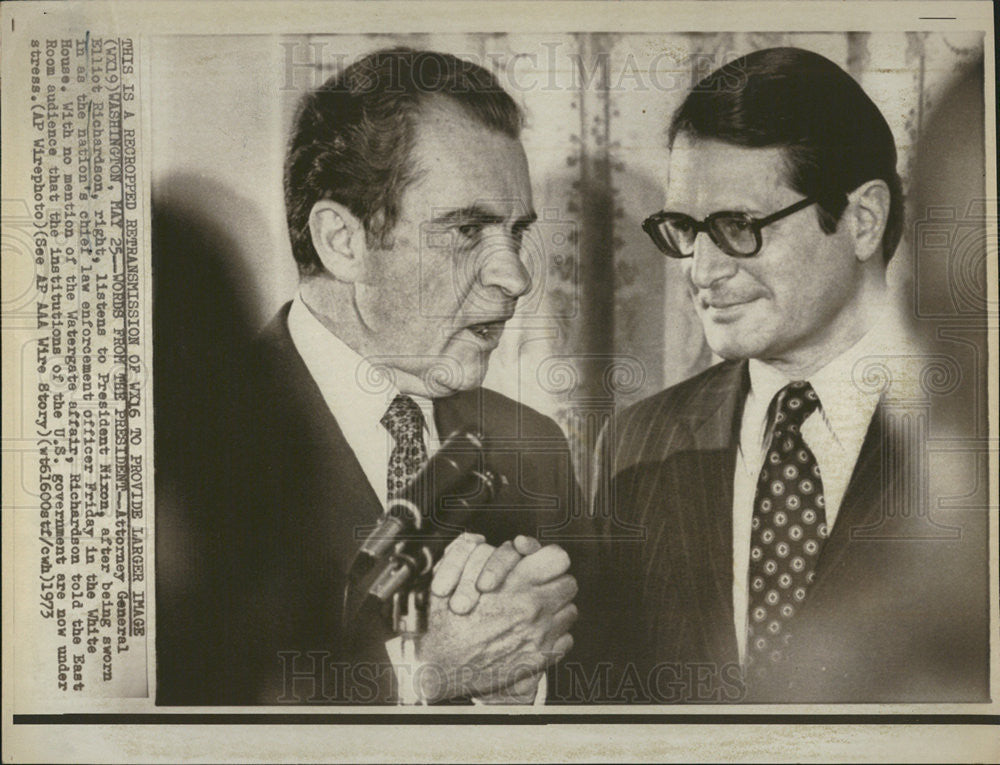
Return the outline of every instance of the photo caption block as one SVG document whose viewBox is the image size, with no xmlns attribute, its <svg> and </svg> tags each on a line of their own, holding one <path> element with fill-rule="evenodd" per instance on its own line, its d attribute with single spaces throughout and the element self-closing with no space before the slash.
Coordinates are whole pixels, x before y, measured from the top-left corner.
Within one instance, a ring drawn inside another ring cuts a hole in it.
<svg viewBox="0 0 1000 765">
<path fill-rule="evenodd" d="M 26 226 L 33 242 L 36 335 L 22 353 L 25 420 L 31 419 L 23 440 L 34 440 L 34 460 L 25 455 L 22 480 L 38 502 L 17 508 L 19 546 L 34 509 L 36 602 L 31 610 L 19 602 L 17 631 L 35 636 L 27 648 L 38 692 L 46 695 L 147 696 L 149 661 L 147 594 L 152 465 L 150 459 L 148 344 L 143 176 L 139 148 L 142 116 L 138 98 L 137 46 L 131 37 L 99 37 L 86 32 L 82 37 L 32 38 L 27 49 L 30 78 L 30 128 L 22 164 L 31 177 Z M 28 550 L 18 546 L 18 595 L 27 592 Z"/>
</svg>

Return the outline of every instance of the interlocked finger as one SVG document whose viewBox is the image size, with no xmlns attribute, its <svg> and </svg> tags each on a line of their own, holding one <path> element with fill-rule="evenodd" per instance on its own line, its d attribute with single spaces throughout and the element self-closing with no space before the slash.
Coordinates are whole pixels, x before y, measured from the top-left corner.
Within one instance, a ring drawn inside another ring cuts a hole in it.
<svg viewBox="0 0 1000 765">
<path fill-rule="evenodd" d="M 476 548 L 486 540 L 480 534 L 463 533 L 450 544 L 441 559 L 436 566 L 434 576 L 431 585 L 431 591 L 435 596 L 446 597 L 450 596 L 458 584 L 464 570 L 469 557 Z"/>
<path fill-rule="evenodd" d="M 501 586 L 517 563 L 521 561 L 522 555 L 511 541 L 507 541 L 498 547 L 489 558 L 483 568 L 476 583 L 477 590 L 482 593 L 493 591 Z"/>
<path fill-rule="evenodd" d="M 449 606 L 455 614 L 466 614 L 474 609 L 479 600 L 479 591 L 475 585 L 484 567 L 493 555 L 496 549 L 491 545 L 483 543 L 475 548 L 468 557 L 458 584 L 449 602 Z"/>
<path fill-rule="evenodd" d="M 527 556 L 516 566 L 509 578 L 512 587 L 523 583 L 536 584 L 546 583 L 566 573 L 570 567 L 570 560 L 568 555 L 559 545 L 548 545 L 540 549 L 535 553 Z"/>
</svg>

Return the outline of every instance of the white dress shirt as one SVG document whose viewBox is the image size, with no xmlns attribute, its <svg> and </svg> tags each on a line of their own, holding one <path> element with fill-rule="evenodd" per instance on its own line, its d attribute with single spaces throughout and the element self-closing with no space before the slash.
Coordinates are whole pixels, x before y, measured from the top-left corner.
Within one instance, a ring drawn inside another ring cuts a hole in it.
<svg viewBox="0 0 1000 765">
<path fill-rule="evenodd" d="M 832 533 L 844 495 L 881 394 L 855 382 L 861 360 L 871 356 L 893 364 L 893 359 L 903 359 L 901 337 L 906 334 L 884 311 L 873 324 L 873 328 L 855 344 L 808 378 L 820 401 L 820 407 L 804 421 L 800 434 L 813 453 L 821 470 L 827 526 Z M 734 619 L 740 662 L 745 661 L 747 631 L 748 577 L 751 525 L 757 480 L 768 448 L 768 409 L 776 393 L 791 381 L 775 368 L 757 360 L 749 360 L 750 388 L 743 410 L 734 479 L 733 524 L 733 593 Z M 907 372 L 893 369 L 894 385 Z"/>
<path fill-rule="evenodd" d="M 288 326 L 292 341 L 311 375 L 383 507 L 387 504 L 387 479 L 388 465 L 395 441 L 380 421 L 393 399 L 400 393 L 389 376 L 346 345 L 317 319 L 298 294 L 293 301 L 288 316 Z M 407 657 L 404 661 L 402 641 L 397 636 L 386 643 L 387 652 L 396 671 L 401 698 L 408 703 L 417 703 L 411 678 L 419 671 L 419 662 Z M 424 440 L 429 458 L 441 447 L 434 419 L 432 399 L 408 393 L 424 414 Z M 546 678 L 542 675 L 535 698 L 535 704 L 543 704 L 546 696 Z"/>
</svg>

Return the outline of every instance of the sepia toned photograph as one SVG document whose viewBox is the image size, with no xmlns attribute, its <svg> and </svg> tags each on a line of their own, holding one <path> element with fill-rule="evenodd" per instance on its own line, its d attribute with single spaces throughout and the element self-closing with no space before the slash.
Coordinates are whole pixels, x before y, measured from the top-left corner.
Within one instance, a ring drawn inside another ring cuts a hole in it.
<svg viewBox="0 0 1000 765">
<path fill-rule="evenodd" d="M 253 3 L 168 4 L 116 20 L 66 4 L 48 36 L 39 3 L 5 21 L 4 122 L 4 294 L 5 729 L 21 736 L 11 761 L 318 760 L 858 760 L 992 760 L 997 713 L 996 191 L 994 30 L 983 3 L 956 4 L 953 16 L 907 2 L 880 20 L 871 8 L 836 22 L 788 2 L 786 25 L 739 4 L 639 3 L 619 25 L 605 3 L 526 4 L 518 22 L 487 18 L 486 4 L 303 4 L 285 20 Z M 42 741 L 63 730 L 79 747 L 57 755 Z M 209 7 L 235 23 L 211 25 Z M 400 9 L 389 22 L 370 9 Z"/>
<path fill-rule="evenodd" d="M 986 435 L 986 407 L 975 382 L 985 376 L 985 327 L 985 303 L 986 230 L 965 233 L 948 271 L 973 280 L 949 288 L 926 272 L 939 267 L 937 201 L 950 171 L 952 215 L 975 216 L 986 189 L 956 165 L 982 166 L 982 36 L 749 35 L 498 37 L 171 38 L 154 49 L 154 77 L 200 82 L 198 90 L 157 84 L 152 97 L 154 348 L 158 497 L 158 699 L 164 703 L 391 703 L 404 697 L 400 675 L 425 681 L 428 702 L 488 696 L 535 702 L 546 666 L 554 670 L 543 700 L 586 704 L 984 701 L 988 699 L 987 516 L 972 499 L 988 453 L 933 454 L 936 439 L 971 443 Z M 430 462 L 428 504 L 417 503 L 421 533 L 477 535 L 448 548 L 420 543 L 394 558 L 395 532 L 375 525 L 449 436 L 464 427 L 484 443 L 471 468 L 497 472 L 493 490 L 459 482 L 472 502 L 449 523 L 450 473 Z M 413 666 L 393 663 L 385 645 L 414 626 L 344 613 L 339 600 L 357 596 L 351 568 L 368 533 L 386 534 L 383 567 L 412 570 L 406 585 L 371 604 L 400 611 L 411 594 L 420 608 Z M 283 73 L 272 102 L 220 89 L 254 61 Z M 537 559 L 540 570 L 516 595 L 503 584 Z M 951 305 L 965 337 L 949 341 L 944 310 Z M 423 545 L 437 570 L 413 592 L 422 571 Z M 894 55 L 918 65 L 887 78 Z M 437 630 L 460 641 L 450 651 L 435 640 Z M 940 152 L 962 124 L 970 135 Z"/>
</svg>

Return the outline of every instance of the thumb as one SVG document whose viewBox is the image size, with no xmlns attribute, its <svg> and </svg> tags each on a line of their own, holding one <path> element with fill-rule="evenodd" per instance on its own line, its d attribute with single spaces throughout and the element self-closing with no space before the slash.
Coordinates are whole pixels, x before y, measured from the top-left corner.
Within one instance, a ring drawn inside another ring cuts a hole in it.
<svg viewBox="0 0 1000 765">
<path fill-rule="evenodd" d="M 566 551 L 557 545 L 548 545 L 531 555 L 524 557 L 515 567 L 509 576 L 510 584 L 543 584 L 564 574 L 570 569 L 570 559 Z"/>
</svg>

